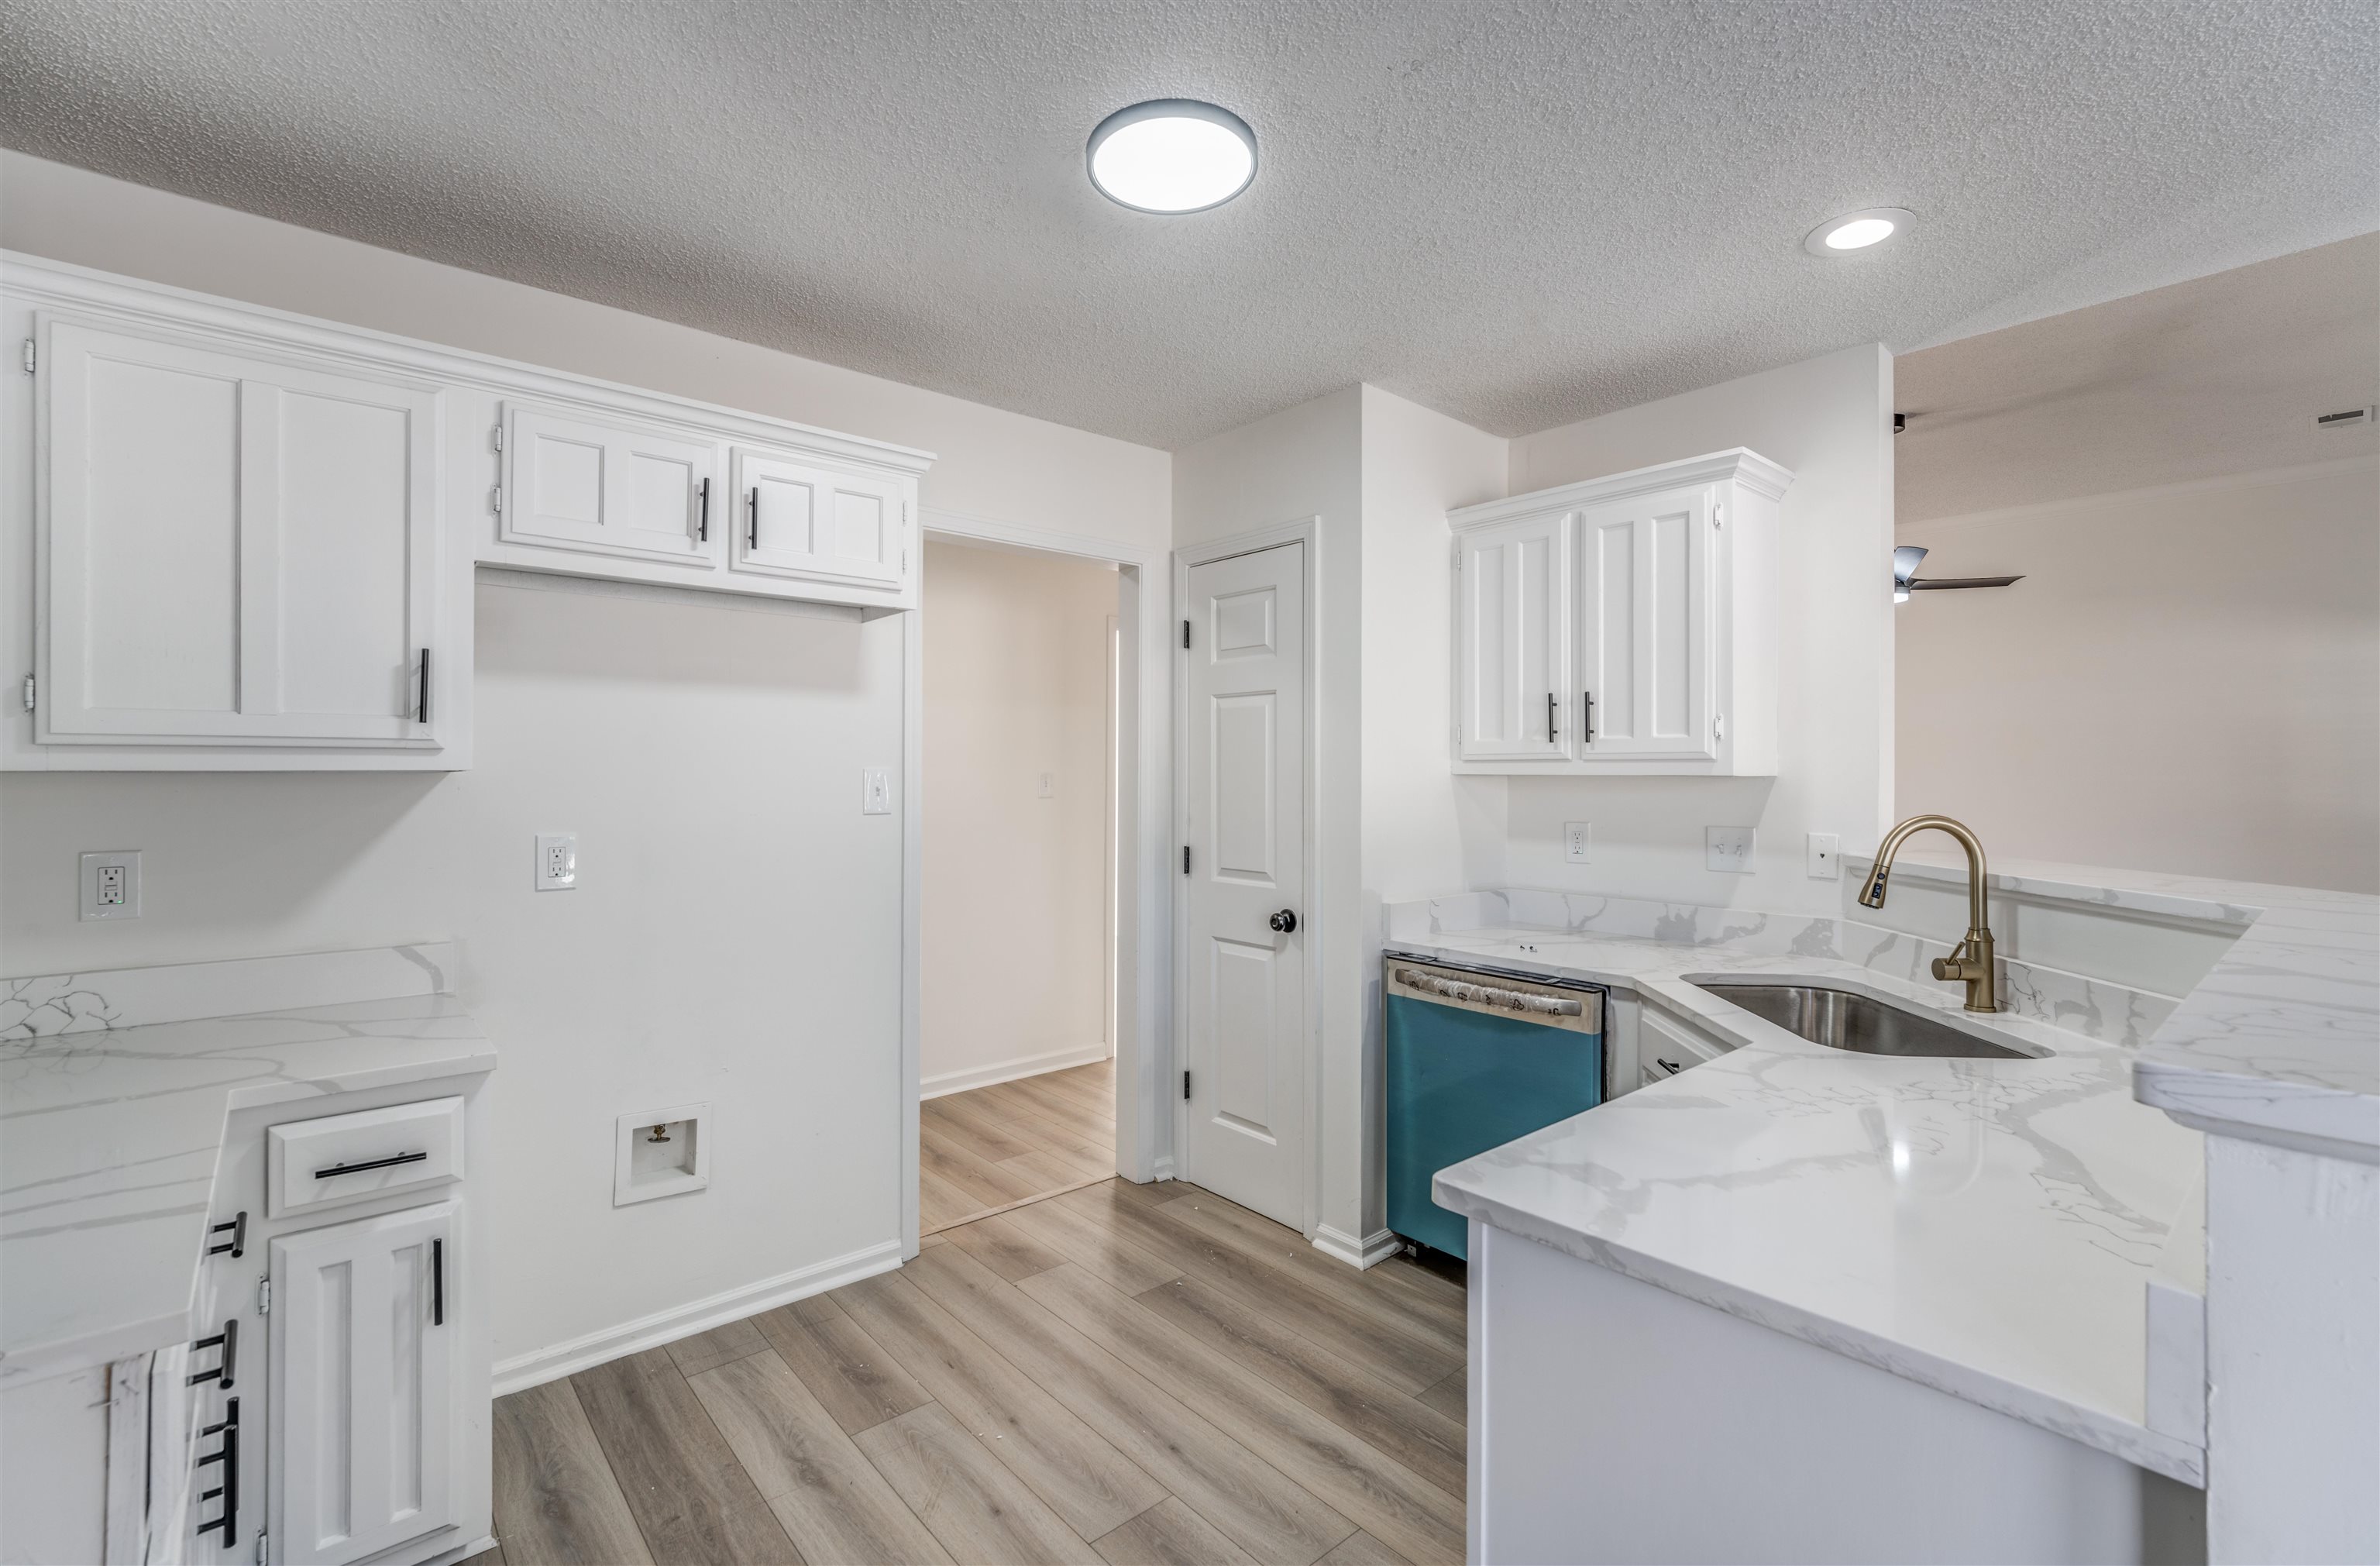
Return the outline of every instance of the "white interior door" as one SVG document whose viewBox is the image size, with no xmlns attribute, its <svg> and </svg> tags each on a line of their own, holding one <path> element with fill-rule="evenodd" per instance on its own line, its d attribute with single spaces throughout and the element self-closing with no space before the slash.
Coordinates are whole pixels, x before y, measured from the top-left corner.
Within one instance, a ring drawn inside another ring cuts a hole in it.
<svg viewBox="0 0 2380 1566">
<path fill-rule="evenodd" d="M 1569 606 L 1569 513 L 1554 513 L 1459 534 L 1459 657 L 1461 753 L 1463 759 L 1560 759 L 1567 754 L 1576 710 L 1564 693 Z"/>
<path fill-rule="evenodd" d="M 455 1274 L 458 1202 L 449 1201 L 275 1239 L 270 1250 L 275 1301 L 270 1322 L 273 1354 L 271 1447 L 276 1560 L 338 1566 L 454 1526 L 454 1378 L 462 1362 L 455 1344 L 461 1299 Z"/>
<path fill-rule="evenodd" d="M 1589 508 L 1580 516 L 1578 530 L 1578 695 L 1592 698 L 1592 731 L 1580 754 L 1696 758 L 1716 755 L 1709 709 L 1711 505 L 1707 487 L 1694 487 Z"/>
<path fill-rule="evenodd" d="M 1294 1228 L 1305 1222 L 1305 931 L 1274 929 L 1275 915 L 1305 918 L 1305 760 L 1306 753 L 1305 547 L 1301 541 L 1196 566 L 1188 572 L 1185 744 L 1187 852 L 1183 1062 L 1188 1073 L 1183 1176 Z"/>
</svg>

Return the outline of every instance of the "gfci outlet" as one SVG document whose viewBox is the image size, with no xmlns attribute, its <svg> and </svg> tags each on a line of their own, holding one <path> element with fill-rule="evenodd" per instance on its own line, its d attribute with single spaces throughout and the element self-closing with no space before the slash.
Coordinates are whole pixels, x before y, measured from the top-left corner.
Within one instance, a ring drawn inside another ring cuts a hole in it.
<svg viewBox="0 0 2380 1566">
<path fill-rule="evenodd" d="M 1840 870 L 1837 834 L 1812 832 L 1807 834 L 1806 872 L 1811 879 L 1840 880 Z"/>
<path fill-rule="evenodd" d="M 1756 839 L 1755 828 L 1710 826 L 1706 830 L 1706 869 L 1732 873 L 1751 873 L 1754 868 Z"/>
<path fill-rule="evenodd" d="M 577 873 L 577 842 L 575 833 L 551 833 L 536 835 L 535 890 L 540 892 L 575 889 Z"/>
<path fill-rule="evenodd" d="M 1566 862 L 1583 865 L 1591 862 L 1592 835 L 1590 822 L 1566 822 L 1563 826 L 1563 847 Z"/>
<path fill-rule="evenodd" d="M 79 857 L 79 917 L 83 920 L 117 920 L 138 918 L 140 915 L 140 854 L 138 850 L 82 853 Z"/>
</svg>

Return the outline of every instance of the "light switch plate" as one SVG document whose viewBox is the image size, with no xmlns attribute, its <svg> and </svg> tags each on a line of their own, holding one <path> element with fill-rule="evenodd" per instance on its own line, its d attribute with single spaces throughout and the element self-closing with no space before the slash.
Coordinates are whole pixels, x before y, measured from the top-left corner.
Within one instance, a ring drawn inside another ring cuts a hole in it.
<svg viewBox="0 0 2380 1566">
<path fill-rule="evenodd" d="M 888 769 L 871 768 L 863 771 L 863 815 L 889 815 L 892 811 L 890 782 Z"/>
<path fill-rule="evenodd" d="M 79 856 L 79 917 L 83 920 L 122 920 L 140 917 L 140 850 L 87 852 Z"/>
<path fill-rule="evenodd" d="M 543 892 L 575 889 L 577 872 L 576 833 L 548 833 L 536 835 L 535 891 Z"/>
<path fill-rule="evenodd" d="M 1576 864 L 1591 863 L 1592 844 L 1591 822 L 1564 822 L 1563 827 L 1563 846 L 1566 862 Z"/>
<path fill-rule="evenodd" d="M 1840 868 L 1837 834 L 1812 832 L 1807 834 L 1806 872 L 1811 879 L 1840 880 Z"/>
<path fill-rule="evenodd" d="M 1732 873 L 1751 873 L 1754 868 L 1757 833 L 1755 828 L 1707 826 L 1706 831 L 1706 869 Z"/>
</svg>

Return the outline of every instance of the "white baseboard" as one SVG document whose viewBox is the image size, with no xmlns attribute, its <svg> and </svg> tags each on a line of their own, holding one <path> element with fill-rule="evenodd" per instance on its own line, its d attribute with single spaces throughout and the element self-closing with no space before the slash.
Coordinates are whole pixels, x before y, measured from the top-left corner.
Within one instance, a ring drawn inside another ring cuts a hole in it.
<svg viewBox="0 0 2380 1566">
<path fill-rule="evenodd" d="M 1319 1225 L 1311 1243 L 1325 1253 L 1359 1269 L 1369 1269 L 1397 1253 L 1402 1243 L 1390 1231 L 1381 1229 L 1360 1242 L 1329 1225 Z"/>
<path fill-rule="evenodd" d="M 1008 1060 L 992 1064 L 924 1077 L 920 1084 L 920 1099 L 926 1099 L 1106 1060 L 1112 1054 L 1111 1047 L 1103 1042 L 1090 1046 Z"/>
<path fill-rule="evenodd" d="M 558 1344 L 498 1362 L 493 1368 L 493 1394 L 500 1397 L 863 1279 L 898 1268 L 903 1260 L 900 1241 L 889 1240 L 864 1249 L 725 1292 Z"/>
</svg>

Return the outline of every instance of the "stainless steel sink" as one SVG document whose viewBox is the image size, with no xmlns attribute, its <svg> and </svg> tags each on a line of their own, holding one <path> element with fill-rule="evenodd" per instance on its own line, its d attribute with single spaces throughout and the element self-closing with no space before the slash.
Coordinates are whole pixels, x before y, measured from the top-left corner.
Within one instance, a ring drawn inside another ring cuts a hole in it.
<svg viewBox="0 0 2380 1566">
<path fill-rule="evenodd" d="M 2022 1051 L 1993 1043 L 1923 1014 L 1848 991 L 1810 985 L 1714 979 L 1694 983 L 1721 998 L 1815 1043 L 1856 1052 L 1903 1057 L 2030 1058 Z"/>
</svg>

